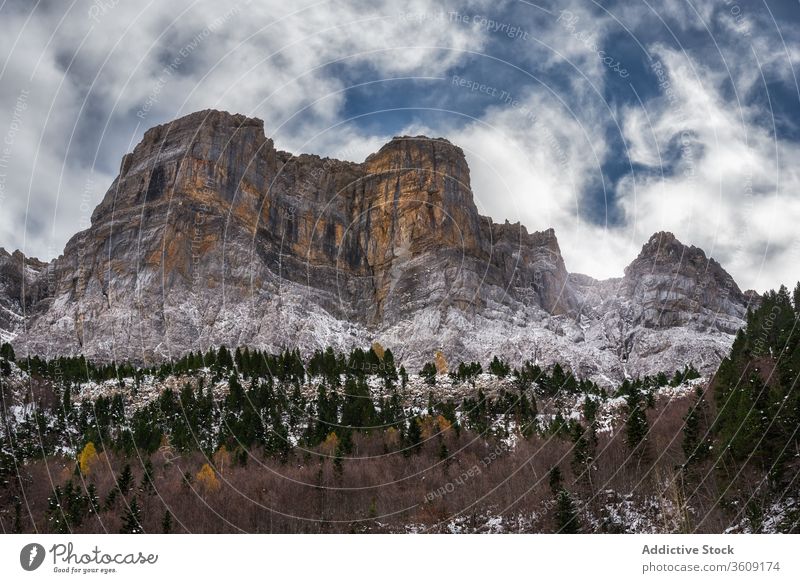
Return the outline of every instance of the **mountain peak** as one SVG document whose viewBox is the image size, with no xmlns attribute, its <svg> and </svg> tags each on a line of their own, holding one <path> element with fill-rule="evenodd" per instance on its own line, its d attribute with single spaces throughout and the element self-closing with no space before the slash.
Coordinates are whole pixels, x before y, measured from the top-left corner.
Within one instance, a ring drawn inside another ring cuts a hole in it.
<svg viewBox="0 0 800 583">
<path fill-rule="evenodd" d="M 252 127 L 261 129 L 263 134 L 264 123 L 261 119 L 214 109 L 207 109 L 201 111 L 193 112 L 168 122 L 153 127 L 147 130 L 143 137 L 143 142 L 160 140 L 167 134 L 173 132 L 181 132 L 191 129 L 199 131 L 218 131 L 223 127 L 240 128 Z"/>
<path fill-rule="evenodd" d="M 682 243 L 672 232 L 666 231 L 660 231 L 653 234 L 642 247 L 639 257 L 654 257 L 668 253 L 675 249 L 690 249 Z"/>
<path fill-rule="evenodd" d="M 381 149 L 394 147 L 411 145 L 415 147 L 427 147 L 439 145 L 448 146 L 460 151 L 462 150 L 444 137 L 432 137 L 424 135 L 418 135 L 414 136 L 406 135 L 392 137 L 390 141 L 383 145 Z"/>
<path fill-rule="evenodd" d="M 663 231 L 653 234 L 643 246 L 639 255 L 625 270 L 623 281 L 636 309 L 636 321 L 646 326 L 675 326 L 690 325 L 705 329 L 712 327 L 729 333 L 738 328 L 745 312 L 746 299 L 732 277 L 714 259 L 707 257 L 704 251 L 698 247 L 683 245 L 672 232 Z"/>
<path fill-rule="evenodd" d="M 444 138 L 432 138 L 422 135 L 418 136 L 396 136 L 386 143 L 375 153 L 368 156 L 364 163 L 369 172 L 377 170 L 421 170 L 442 173 L 453 172 L 449 177 L 468 180 L 469 172 L 463 150 Z"/>
<path fill-rule="evenodd" d="M 707 257 L 706 253 L 698 247 L 686 245 L 679 240 L 671 231 L 661 231 L 653 234 L 643 246 L 638 256 L 626 269 L 626 273 L 632 269 L 638 272 L 648 271 L 652 273 L 673 273 L 691 266 L 698 271 L 712 270 L 725 272 L 714 259 Z M 730 277 L 726 272 L 725 276 Z"/>
</svg>

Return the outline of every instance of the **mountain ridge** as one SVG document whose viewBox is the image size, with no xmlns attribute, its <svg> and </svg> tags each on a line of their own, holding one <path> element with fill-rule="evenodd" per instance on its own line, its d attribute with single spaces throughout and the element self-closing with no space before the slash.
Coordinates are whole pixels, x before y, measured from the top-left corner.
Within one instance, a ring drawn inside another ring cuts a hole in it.
<svg viewBox="0 0 800 583">
<path fill-rule="evenodd" d="M 462 149 L 443 138 L 397 136 L 359 163 L 277 151 L 259 119 L 207 109 L 147 130 L 135 149 L 121 158 L 120 172 L 93 213 L 90 227 L 70 238 L 62 255 L 22 276 L 26 262 L 0 255 L 0 267 L 10 283 L 0 290 L 0 306 L 26 319 L 0 318 L 0 328 L 20 354 L 84 354 L 101 359 L 148 361 L 172 358 L 215 344 L 251 344 L 268 350 L 291 344 L 307 351 L 330 345 L 341 349 L 378 340 L 413 367 L 430 358 L 434 350 L 442 350 L 450 361 L 482 359 L 495 352 L 513 361 L 528 359 L 568 364 L 579 373 L 602 380 L 683 367 L 682 359 L 699 358 L 699 368 L 715 366 L 743 323 L 748 304 L 758 299 L 742 293 L 729 273 L 700 249 L 683 245 L 669 232 L 654 233 L 621 277 L 600 281 L 568 272 L 553 229 L 529 233 L 522 224 L 497 223 L 479 214 L 471 191 L 469 169 Z"/>
</svg>

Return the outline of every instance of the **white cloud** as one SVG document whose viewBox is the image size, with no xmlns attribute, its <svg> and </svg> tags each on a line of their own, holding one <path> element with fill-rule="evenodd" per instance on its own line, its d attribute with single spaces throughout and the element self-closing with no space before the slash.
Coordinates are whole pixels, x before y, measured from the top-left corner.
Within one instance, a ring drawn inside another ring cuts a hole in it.
<svg viewBox="0 0 800 583">
<path fill-rule="evenodd" d="M 759 123 L 760 109 L 736 104 L 723 96 L 724 77 L 699 66 L 680 52 L 654 46 L 653 51 L 663 62 L 675 97 L 652 100 L 647 105 L 650 125 L 642 124 L 643 112 L 633 109 L 626 111 L 626 135 L 639 162 L 653 167 L 653 175 L 641 175 L 636 184 L 628 177 L 619 190 L 628 228 L 633 229 L 636 239 L 642 240 L 655 230 L 670 230 L 685 242 L 700 246 L 717 258 L 742 286 L 762 290 L 781 282 L 790 283 L 800 275 L 793 270 L 797 262 L 794 240 L 800 215 L 799 183 L 795 166 L 800 150 L 796 144 L 775 138 L 770 128 Z M 692 145 L 680 151 L 680 160 L 673 172 L 661 178 L 662 165 L 655 160 L 670 149 L 680 148 L 685 142 Z"/>
</svg>

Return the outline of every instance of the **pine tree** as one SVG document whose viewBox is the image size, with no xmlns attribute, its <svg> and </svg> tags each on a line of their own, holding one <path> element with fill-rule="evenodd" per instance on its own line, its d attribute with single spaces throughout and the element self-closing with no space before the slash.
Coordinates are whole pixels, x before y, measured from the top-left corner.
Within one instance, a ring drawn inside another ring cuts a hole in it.
<svg viewBox="0 0 800 583">
<path fill-rule="evenodd" d="M 61 486 L 56 486 L 52 495 L 48 497 L 48 508 L 46 513 L 50 530 L 50 532 L 60 534 L 66 534 L 70 532 L 65 509 L 62 505 L 64 501 L 64 494 Z"/>
<path fill-rule="evenodd" d="M 11 375 L 11 368 L 10 363 L 15 361 L 15 356 L 14 351 L 10 344 L 4 342 L 0 348 L 0 375 L 7 377 Z"/>
<path fill-rule="evenodd" d="M 153 468 L 151 460 L 149 458 L 145 461 L 143 474 L 142 479 L 140 485 L 140 490 L 147 494 L 151 494 L 155 492 L 153 481 Z"/>
<path fill-rule="evenodd" d="M 793 306 L 796 314 L 800 314 L 800 281 L 798 281 L 794 289 L 793 294 Z"/>
<path fill-rule="evenodd" d="M 528 438 L 535 432 L 537 425 L 536 423 L 538 412 L 536 401 L 532 394 L 529 400 L 525 392 L 522 392 L 517 405 L 518 418 L 517 422 L 521 432 L 524 437 Z"/>
<path fill-rule="evenodd" d="M 800 422 L 800 391 L 795 390 L 800 364 L 800 336 L 797 332 L 799 285 L 791 297 L 784 285 L 776 292 L 771 290 L 762 295 L 759 308 L 748 312 L 746 328 L 738 332 L 728 357 L 721 363 L 714 380 L 714 397 L 717 404 L 717 413 L 712 429 L 719 442 L 718 450 L 737 463 L 757 464 L 769 471 L 770 481 L 777 485 L 782 477 L 788 452 L 795 451 L 800 443 L 800 433 L 796 430 Z"/>
<path fill-rule="evenodd" d="M 445 443 L 443 439 L 440 444 L 439 453 L 439 459 L 442 460 L 449 461 L 450 455 L 449 449 L 448 449 L 446 444 Z"/>
<path fill-rule="evenodd" d="M 580 525 L 577 513 L 571 495 L 567 490 L 562 488 L 557 495 L 556 506 L 556 533 L 563 534 L 576 534 L 580 532 Z"/>
<path fill-rule="evenodd" d="M 170 534 L 172 531 L 172 515 L 170 511 L 166 510 L 163 518 L 161 523 L 162 533 L 166 534 Z"/>
<path fill-rule="evenodd" d="M 586 395 L 583 405 L 583 414 L 589 426 L 589 437 L 590 443 L 593 448 L 597 447 L 598 441 L 598 434 L 597 436 L 598 424 L 597 416 L 599 409 L 599 401 L 589 395 Z"/>
<path fill-rule="evenodd" d="M 16 358 L 15 353 L 12 346 L 8 343 L 3 343 L 0 347 L 0 357 L 10 362 L 15 362 Z"/>
<path fill-rule="evenodd" d="M 557 495 L 562 488 L 562 475 L 559 466 L 554 466 L 549 473 L 549 485 L 554 495 Z"/>
<path fill-rule="evenodd" d="M 649 427 L 646 412 L 645 403 L 638 388 L 634 387 L 628 387 L 628 391 L 626 397 L 626 441 L 631 451 L 639 457 L 643 457 L 647 455 L 647 436 L 649 432 Z"/>
<path fill-rule="evenodd" d="M 495 355 L 489 366 L 489 370 L 492 374 L 501 379 L 506 377 L 510 372 L 510 366 Z"/>
<path fill-rule="evenodd" d="M 337 474 L 340 475 L 343 473 L 343 449 L 341 442 L 336 448 L 333 463 L 334 469 Z"/>
<path fill-rule="evenodd" d="M 109 510 L 113 508 L 117 500 L 118 495 L 119 491 L 115 488 L 112 488 L 109 492 L 106 498 L 104 505 L 104 510 Z"/>
<path fill-rule="evenodd" d="M 580 423 L 574 423 L 571 429 L 571 435 L 573 443 L 573 453 L 571 465 L 575 479 L 589 483 L 591 478 L 589 471 L 592 461 L 591 447 L 584 428 Z"/>
<path fill-rule="evenodd" d="M 409 419 L 406 434 L 406 446 L 405 453 L 408 455 L 413 452 L 417 452 L 421 447 L 422 436 L 418 417 L 415 416 Z"/>
<path fill-rule="evenodd" d="M 133 484 L 133 477 L 130 465 L 126 463 L 120 475 L 117 480 L 117 487 L 120 493 L 124 496 L 128 493 L 130 489 Z"/>
<path fill-rule="evenodd" d="M 121 534 L 140 534 L 144 533 L 142 526 L 142 519 L 141 512 L 136 497 L 133 498 L 124 515 L 122 521 Z"/>
<path fill-rule="evenodd" d="M 52 531 L 61 534 L 69 533 L 74 528 L 79 527 L 87 516 L 96 513 L 98 502 L 94 485 L 89 485 L 86 496 L 69 479 L 62 489 L 59 485 L 53 490 L 53 495 L 48 498 L 48 507 L 46 514 Z"/>
<path fill-rule="evenodd" d="M 87 488 L 87 498 L 89 510 L 90 513 L 96 515 L 100 512 L 100 503 L 95 484 L 89 484 Z"/>
<path fill-rule="evenodd" d="M 420 376 L 422 376 L 427 384 L 431 386 L 435 386 L 436 382 L 436 376 L 437 372 L 436 365 L 431 362 L 427 362 L 423 367 L 420 372 Z"/>
<path fill-rule="evenodd" d="M 704 421 L 707 410 L 707 405 L 704 398 L 702 390 L 698 387 L 696 391 L 695 401 L 690 407 L 684 419 L 683 438 L 682 448 L 686 457 L 686 465 L 702 461 L 709 456 L 711 449 L 710 440 L 705 436 L 706 428 Z"/>
</svg>

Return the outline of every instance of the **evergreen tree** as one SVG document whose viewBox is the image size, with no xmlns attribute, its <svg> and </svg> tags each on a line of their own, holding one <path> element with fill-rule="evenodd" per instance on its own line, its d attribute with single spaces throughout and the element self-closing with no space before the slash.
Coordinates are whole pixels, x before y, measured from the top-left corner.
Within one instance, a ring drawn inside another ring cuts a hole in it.
<svg viewBox="0 0 800 583">
<path fill-rule="evenodd" d="M 147 494 L 151 494 L 155 492 L 153 481 L 153 468 L 151 460 L 148 458 L 144 464 L 144 469 L 142 479 L 140 485 L 140 490 Z"/>
<path fill-rule="evenodd" d="M 684 419 L 683 438 L 682 448 L 686 457 L 686 465 L 705 460 L 709 456 L 711 449 L 710 439 L 706 436 L 707 426 L 705 419 L 707 412 L 707 405 L 704 398 L 702 390 L 698 387 L 696 391 L 694 403 L 690 407 Z"/>
<path fill-rule="evenodd" d="M 527 438 L 531 436 L 535 432 L 537 425 L 536 423 L 538 412 L 536 401 L 532 394 L 529 400 L 528 396 L 523 392 L 520 397 L 517 404 L 517 423 L 523 436 Z"/>
<path fill-rule="evenodd" d="M 15 361 L 15 354 L 11 345 L 7 343 L 3 343 L 0 347 L 0 375 L 7 377 L 11 375 L 11 368 L 10 363 Z"/>
<path fill-rule="evenodd" d="M 573 445 L 571 466 L 573 473 L 577 480 L 589 483 L 591 479 L 589 471 L 591 467 L 592 461 L 591 445 L 584 428 L 580 423 L 573 423 L 571 430 Z"/>
<path fill-rule="evenodd" d="M 52 495 L 48 497 L 48 508 L 46 513 L 48 521 L 48 525 L 51 532 L 59 534 L 66 534 L 70 532 L 66 514 L 62 505 L 62 501 L 64 497 L 63 492 L 60 486 L 56 486 Z"/>
<path fill-rule="evenodd" d="M 598 421 L 597 416 L 599 409 L 599 401 L 589 395 L 585 396 L 583 406 L 583 414 L 589 427 L 589 440 L 592 447 L 593 448 L 597 447 L 598 441 L 598 437 L 597 433 L 598 427 Z"/>
<path fill-rule="evenodd" d="M 554 495 L 557 495 L 562 488 L 562 475 L 559 466 L 554 466 L 549 473 L 549 484 L 550 488 Z"/>
<path fill-rule="evenodd" d="M 136 497 L 133 497 L 122 519 L 122 526 L 120 532 L 122 534 L 140 534 L 144 533 L 142 526 L 142 518 L 140 509 Z"/>
<path fill-rule="evenodd" d="M 341 424 L 356 429 L 367 429 L 371 427 L 375 424 L 375 411 L 368 385 L 363 377 L 356 379 L 352 377 L 347 379 L 345 386 L 345 398 L 342 407 L 342 415 Z"/>
<path fill-rule="evenodd" d="M 129 492 L 131 487 L 133 484 L 133 477 L 130 465 L 126 463 L 122 471 L 117 480 L 117 487 L 120 493 L 124 496 Z"/>
<path fill-rule="evenodd" d="M 170 534 L 172 531 L 172 515 L 170 511 L 166 509 L 161 525 L 163 535 L 164 534 Z"/>
<path fill-rule="evenodd" d="M 88 509 L 91 514 L 96 515 L 100 512 L 101 508 L 95 484 L 89 484 L 87 488 L 87 495 Z"/>
<path fill-rule="evenodd" d="M 639 389 L 633 386 L 627 385 L 628 381 L 622 384 L 626 393 L 626 441 L 631 451 L 640 458 L 647 454 L 647 438 L 649 431 L 649 427 L 646 412 L 646 404 Z"/>
<path fill-rule="evenodd" d="M 510 372 L 510 366 L 505 362 L 501 360 L 495 355 L 493 359 L 490 364 L 489 369 L 490 373 L 501 379 L 506 377 Z"/>
<path fill-rule="evenodd" d="M 435 386 L 436 382 L 436 378 L 437 370 L 435 364 L 432 362 L 427 362 L 423 367 L 420 372 L 420 376 L 422 376 L 427 384 L 431 386 Z"/>
<path fill-rule="evenodd" d="M 16 358 L 15 353 L 12 346 L 8 343 L 3 343 L 0 347 L 0 357 L 11 362 L 15 362 Z"/>
<path fill-rule="evenodd" d="M 746 328 L 738 332 L 728 357 L 721 363 L 714 380 L 714 395 L 717 406 L 717 413 L 712 430 L 719 441 L 719 454 L 733 459 L 720 461 L 721 467 L 744 462 L 762 467 L 776 486 L 783 473 L 789 451 L 795 451 L 800 444 L 800 393 L 797 389 L 798 374 L 800 370 L 800 335 L 797 324 L 797 294 L 791 297 L 786 287 L 782 285 L 778 292 L 770 291 L 762 295 L 759 308 L 748 312 Z"/>
<path fill-rule="evenodd" d="M 336 448 L 333 463 L 334 469 L 337 474 L 340 475 L 343 473 L 343 460 L 344 454 L 341 442 Z"/>
<path fill-rule="evenodd" d="M 222 345 L 217 352 L 216 357 L 216 366 L 220 372 L 223 371 L 228 371 L 234 368 L 234 364 L 233 359 L 230 352 L 225 345 Z"/>
<path fill-rule="evenodd" d="M 405 453 L 408 455 L 413 452 L 417 452 L 421 447 L 422 437 L 420 425 L 418 417 L 414 416 L 409 419 L 406 434 L 406 448 Z"/>
<path fill-rule="evenodd" d="M 563 534 L 576 534 L 580 532 L 580 524 L 577 512 L 572 497 L 568 491 L 562 488 L 558 493 L 556 499 L 556 533 Z"/>
<path fill-rule="evenodd" d="M 552 397 L 561 392 L 569 394 L 576 392 L 577 384 L 571 372 L 564 371 L 564 370 L 560 363 L 556 363 L 554 366 L 550 376 L 550 391 Z"/>
<path fill-rule="evenodd" d="M 60 534 L 70 533 L 74 528 L 79 527 L 87 516 L 96 513 L 98 503 L 95 489 L 92 484 L 88 489 L 88 493 L 84 495 L 73 483 L 70 479 L 63 487 L 57 486 L 48 500 L 48 507 L 46 514 L 51 531 Z"/>
<path fill-rule="evenodd" d="M 793 306 L 796 314 L 800 314 L 800 281 L 798 281 L 793 291 Z"/>
</svg>

